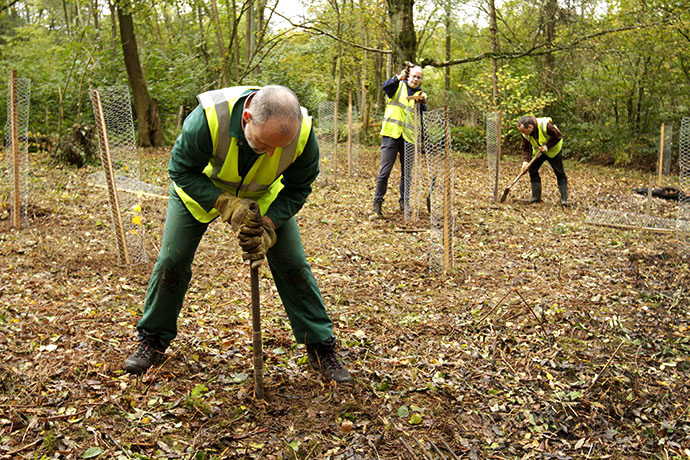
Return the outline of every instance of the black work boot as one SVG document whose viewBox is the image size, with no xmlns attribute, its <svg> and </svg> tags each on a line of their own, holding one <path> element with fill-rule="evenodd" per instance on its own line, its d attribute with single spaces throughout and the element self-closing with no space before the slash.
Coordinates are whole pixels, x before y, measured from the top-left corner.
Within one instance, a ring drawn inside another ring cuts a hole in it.
<svg viewBox="0 0 690 460">
<path fill-rule="evenodd" d="M 539 203 L 541 202 L 541 198 L 542 188 L 540 180 L 539 182 L 530 182 L 531 188 L 531 196 L 528 201 L 528 203 Z"/>
<path fill-rule="evenodd" d="M 568 206 L 568 189 L 567 182 L 560 182 L 558 183 L 558 187 L 560 194 L 560 200 L 561 206 L 566 207 Z"/>
<path fill-rule="evenodd" d="M 308 360 L 312 368 L 319 372 L 326 377 L 340 383 L 350 382 L 351 378 L 350 374 L 346 367 L 341 363 L 335 350 L 336 346 L 336 341 L 335 336 L 318 343 L 306 345 Z"/>
<path fill-rule="evenodd" d="M 165 358 L 164 351 L 166 350 L 160 345 L 156 336 L 150 335 L 144 335 L 139 341 L 136 350 L 124 361 L 123 370 L 132 374 L 143 374 L 153 365 L 158 365 L 164 362 Z"/>
<path fill-rule="evenodd" d="M 381 199 L 374 199 L 373 204 L 373 209 L 372 207 L 373 214 L 377 216 L 378 217 L 382 217 L 382 206 L 383 200 Z"/>
</svg>

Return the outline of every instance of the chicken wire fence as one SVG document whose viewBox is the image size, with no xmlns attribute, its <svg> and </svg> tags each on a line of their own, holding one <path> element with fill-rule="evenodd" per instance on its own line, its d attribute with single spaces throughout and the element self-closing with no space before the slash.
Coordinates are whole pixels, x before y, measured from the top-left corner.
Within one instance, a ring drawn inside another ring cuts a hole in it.
<svg viewBox="0 0 690 460">
<path fill-rule="evenodd" d="M 337 120 L 334 119 L 335 105 L 334 101 L 322 101 L 319 105 L 317 133 L 320 153 L 320 178 L 323 183 L 335 183 L 337 179 L 336 173 L 351 175 L 357 173 L 359 166 L 360 138 L 360 127 L 356 121 L 359 117 L 357 109 L 351 105 L 342 110 L 339 107 Z M 337 169 L 334 168 L 336 161 L 338 165 Z M 337 145 L 335 135 L 337 131 Z"/>
<path fill-rule="evenodd" d="M 501 112 L 490 112 L 486 114 L 486 140 L 488 171 L 488 179 L 490 194 L 494 201 L 498 200 L 499 186 L 500 162 L 501 148 L 500 150 L 501 136 Z"/>
<path fill-rule="evenodd" d="M 404 218 L 406 223 L 415 223 L 425 208 L 429 215 L 430 243 L 429 250 L 429 265 L 431 270 L 452 269 L 454 261 L 453 255 L 455 226 L 453 206 L 453 189 L 454 177 L 450 153 L 451 149 L 447 113 L 444 108 L 421 113 L 417 112 L 415 118 L 416 143 L 405 143 L 403 189 Z"/>
<path fill-rule="evenodd" d="M 622 196 L 608 197 L 612 208 L 607 209 L 596 207 L 589 208 L 584 222 L 592 224 L 627 229 L 641 229 L 669 233 L 676 233 L 679 244 L 678 253 L 685 256 L 689 253 L 690 232 L 690 199 L 688 195 L 690 187 L 690 118 L 684 117 L 682 121 L 679 139 L 679 180 L 678 201 L 677 205 L 672 201 L 653 198 L 653 185 L 657 180 L 650 180 L 648 188 L 639 190 L 648 194 L 633 194 Z M 670 127 L 666 127 L 659 138 L 664 145 L 660 146 L 658 174 L 660 178 L 665 175 L 669 175 L 671 168 L 671 146 L 672 132 Z"/>
<path fill-rule="evenodd" d="M 111 220 L 118 250 L 119 263 L 127 265 L 147 262 L 147 257 L 144 245 L 144 231 L 142 223 L 141 196 L 143 192 L 154 193 L 161 193 L 160 189 L 144 183 L 140 176 L 140 161 L 136 148 L 136 142 L 129 90 L 123 86 L 116 86 L 91 91 L 94 115 L 98 129 L 101 160 L 103 171 L 90 176 L 89 181 L 92 185 L 106 189 L 108 193 Z"/>
<path fill-rule="evenodd" d="M 679 243 L 679 253 L 686 258 L 690 252 L 690 152 L 690 117 L 683 117 L 682 119 L 679 140 L 679 192 L 678 217 L 676 226 L 677 236 Z"/>
<path fill-rule="evenodd" d="M 30 100 L 31 80 L 27 78 L 11 78 L 8 84 L 7 115 L 5 130 L 6 161 L 8 172 L 2 175 L 8 179 L 7 183 L 11 200 L 11 221 L 26 224 L 28 219 L 29 178 L 28 137 L 28 129 L 30 109 Z M 13 139 L 15 131 L 17 146 L 13 145 Z M 16 126 L 12 127 L 13 117 L 16 121 Z"/>
</svg>

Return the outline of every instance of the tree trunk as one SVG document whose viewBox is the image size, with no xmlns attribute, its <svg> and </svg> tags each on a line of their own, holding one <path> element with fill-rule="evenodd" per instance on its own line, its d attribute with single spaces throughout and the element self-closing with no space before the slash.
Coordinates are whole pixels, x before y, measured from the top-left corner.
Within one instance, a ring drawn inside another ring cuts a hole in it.
<svg viewBox="0 0 690 460">
<path fill-rule="evenodd" d="M 547 0 L 544 8 L 545 24 L 545 39 L 547 50 L 552 48 L 556 33 L 556 16 L 558 9 L 558 5 L 557 0 Z M 557 86 L 553 80 L 554 78 L 555 61 L 554 56 L 551 52 L 544 55 L 544 65 L 545 75 L 542 76 L 546 86 L 544 90 L 549 91 Z"/>
<path fill-rule="evenodd" d="M 247 69 L 249 69 L 251 60 L 253 53 L 253 44 L 254 46 L 253 37 L 253 10 L 253 0 L 248 0 L 245 18 L 245 65 Z"/>
<path fill-rule="evenodd" d="M 232 10 L 232 17 L 230 23 L 230 46 L 232 49 L 232 53 L 234 66 L 233 77 L 234 81 L 238 81 L 240 73 L 240 54 L 238 30 L 239 20 L 237 12 L 236 0 L 231 0 L 233 5 L 229 9 L 227 0 L 226 1 L 226 8 L 228 11 Z"/>
<path fill-rule="evenodd" d="M 495 55 L 499 53 L 498 36 L 495 4 L 494 0 L 489 0 L 490 28 L 490 32 L 492 47 L 492 51 Z M 492 84 L 492 102 L 495 110 L 498 110 L 499 106 L 499 97 L 497 85 L 498 59 L 494 57 L 492 60 L 493 61 Z"/>
<path fill-rule="evenodd" d="M 413 10 L 414 0 L 387 0 L 392 27 L 393 35 L 392 51 L 393 55 L 393 67 L 398 71 L 402 66 L 404 61 L 415 61 L 417 41 L 413 20 Z"/>
<path fill-rule="evenodd" d="M 196 11 L 198 20 L 199 32 L 199 44 L 200 52 L 204 60 L 207 70 L 209 67 L 209 55 L 208 51 L 206 47 L 206 40 L 204 31 L 203 20 L 202 7 L 200 2 L 197 6 Z"/>
<path fill-rule="evenodd" d="M 363 131 L 367 131 L 370 115 L 369 90 L 369 76 L 367 59 L 368 55 L 366 50 L 362 50 L 362 56 L 360 82 L 361 87 L 360 106 L 360 113 Z M 365 18 L 361 16 L 361 24 L 360 22 L 362 42 L 364 46 L 368 46 L 368 36 Z M 362 15 L 366 14 L 367 8 L 365 0 L 360 0 L 360 10 Z"/>
<path fill-rule="evenodd" d="M 217 1 L 215 0 L 211 0 L 211 15 L 216 33 L 216 39 L 220 57 L 221 59 L 221 82 L 222 86 L 229 86 L 228 58 L 223 38 L 223 33 L 220 21 L 220 17 L 218 12 Z"/>
<path fill-rule="evenodd" d="M 135 37 L 132 13 L 128 9 L 124 11 L 122 5 L 117 8 L 122 48 L 126 67 L 133 96 L 138 125 L 138 144 L 144 147 L 159 146 L 163 144 L 163 134 L 156 101 L 150 98 L 142 69 L 140 63 Z"/>
<path fill-rule="evenodd" d="M 451 33 L 450 29 L 451 25 L 451 19 L 452 9 L 451 0 L 446 1 L 445 27 L 446 31 L 445 44 L 445 49 L 446 61 L 450 63 L 451 55 Z M 451 70 L 450 66 L 446 66 L 445 71 L 445 104 L 448 105 L 450 101 L 449 102 L 450 92 L 450 84 Z"/>
</svg>

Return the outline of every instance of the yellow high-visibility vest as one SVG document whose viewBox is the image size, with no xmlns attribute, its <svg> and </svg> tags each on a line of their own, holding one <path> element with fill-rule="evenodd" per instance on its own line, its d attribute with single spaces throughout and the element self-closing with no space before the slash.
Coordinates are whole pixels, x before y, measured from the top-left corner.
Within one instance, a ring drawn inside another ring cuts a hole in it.
<svg viewBox="0 0 690 460">
<path fill-rule="evenodd" d="M 229 127 L 232 111 L 238 99 L 261 88 L 256 87 L 240 86 L 205 92 L 197 96 L 205 114 L 212 140 L 213 154 L 203 172 L 219 188 L 236 196 L 253 199 L 258 202 L 262 215 L 264 215 L 283 187 L 281 180 L 282 174 L 303 152 L 311 132 L 312 120 L 306 109 L 302 107 L 302 122 L 297 134 L 290 144 L 282 148 L 277 148 L 272 156 L 261 155 L 243 178 L 239 173 L 238 164 L 239 151 L 238 146 L 238 138 L 229 136 Z M 200 222 L 207 223 L 219 215 L 215 207 L 208 212 L 180 187 L 174 184 L 176 192 L 192 215 Z"/>
<path fill-rule="evenodd" d="M 543 118 L 537 118 L 538 141 L 531 135 L 520 134 L 529 141 L 532 146 L 534 155 L 537 154 L 539 146 L 543 145 L 548 141 L 547 130 L 547 124 L 553 120 L 547 116 Z M 562 150 L 563 138 L 558 143 L 546 151 L 545 153 L 549 158 L 553 158 Z"/>
<path fill-rule="evenodd" d="M 414 114 L 415 100 L 408 100 L 408 88 L 405 81 L 400 81 L 398 88 L 395 93 L 386 106 L 380 135 L 396 138 L 403 136 L 404 140 L 410 143 L 414 143 Z"/>
</svg>

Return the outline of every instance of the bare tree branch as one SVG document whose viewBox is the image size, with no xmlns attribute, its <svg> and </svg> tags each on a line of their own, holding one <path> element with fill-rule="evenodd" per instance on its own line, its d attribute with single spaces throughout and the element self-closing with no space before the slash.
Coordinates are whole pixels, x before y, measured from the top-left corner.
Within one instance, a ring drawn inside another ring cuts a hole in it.
<svg viewBox="0 0 690 460">
<path fill-rule="evenodd" d="M 336 36 L 331 33 L 305 23 L 298 24 L 293 22 L 292 20 L 276 11 L 275 14 L 288 22 L 293 27 L 299 28 L 312 34 L 313 35 L 323 35 L 337 41 L 355 48 L 357 48 L 368 51 L 384 54 L 392 54 L 392 50 L 387 50 L 369 47 L 348 41 Z"/>
<path fill-rule="evenodd" d="M 441 61 L 430 59 L 425 59 L 420 62 L 421 66 L 444 67 L 490 59 L 516 59 L 531 56 L 538 56 L 550 53 L 575 49 L 583 43 L 595 38 L 602 36 L 626 31 L 650 28 L 662 25 L 667 21 L 662 21 L 657 23 L 626 26 L 612 29 L 604 30 L 584 36 L 569 43 L 548 47 L 544 44 L 535 45 L 531 48 L 526 50 L 498 53 L 489 52 L 466 58 L 448 61 Z"/>
</svg>

